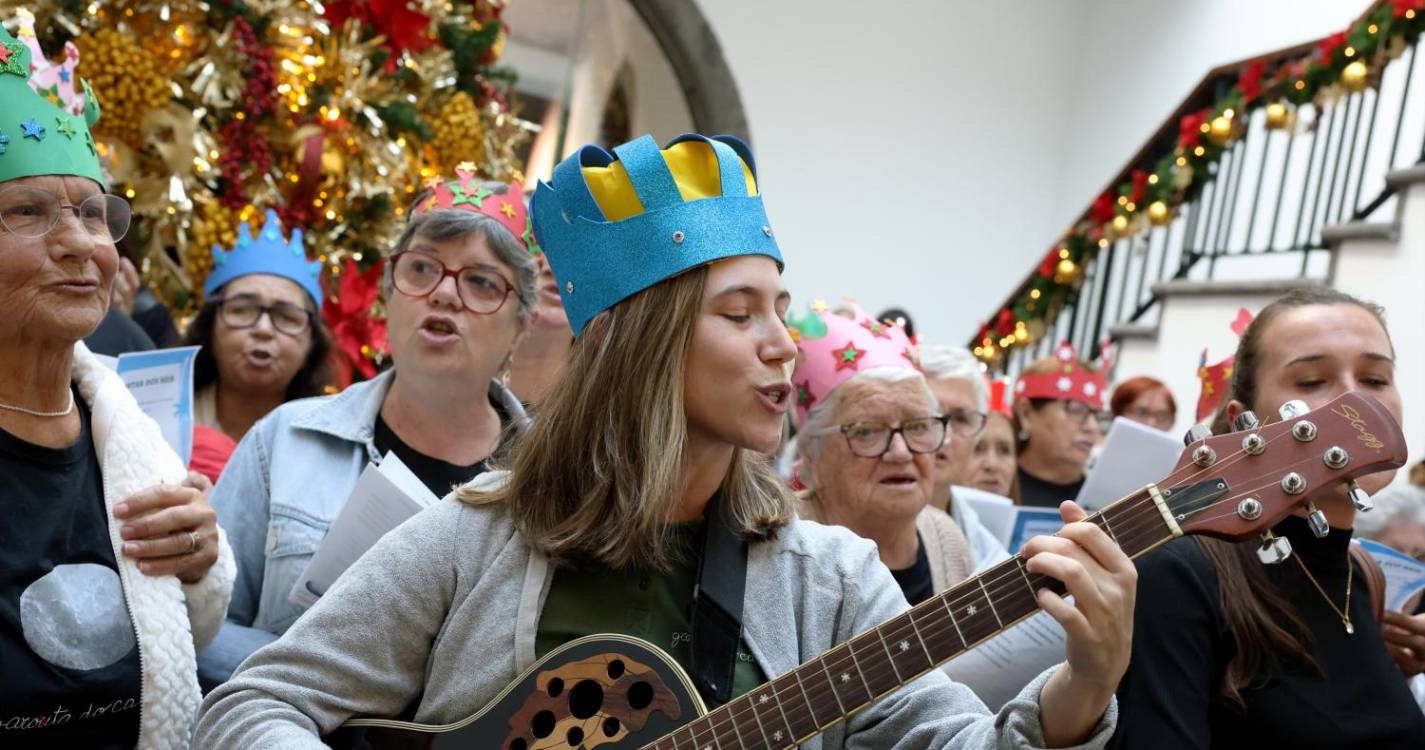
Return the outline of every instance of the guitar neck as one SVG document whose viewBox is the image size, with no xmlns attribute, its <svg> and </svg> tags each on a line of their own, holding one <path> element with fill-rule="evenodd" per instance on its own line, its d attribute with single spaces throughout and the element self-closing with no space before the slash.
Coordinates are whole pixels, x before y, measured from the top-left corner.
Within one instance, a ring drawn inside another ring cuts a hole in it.
<svg viewBox="0 0 1425 750">
<path fill-rule="evenodd" d="M 789 747 L 852 714 L 1039 610 L 1035 591 L 1045 588 L 1064 594 L 1065 586 L 1053 578 L 1028 572 L 1024 558 L 1016 555 L 858 636 L 647 746 L 653 750 L 770 750 Z M 1084 519 L 1103 530 L 1133 559 L 1181 534 L 1156 486 L 1149 486 Z"/>
</svg>

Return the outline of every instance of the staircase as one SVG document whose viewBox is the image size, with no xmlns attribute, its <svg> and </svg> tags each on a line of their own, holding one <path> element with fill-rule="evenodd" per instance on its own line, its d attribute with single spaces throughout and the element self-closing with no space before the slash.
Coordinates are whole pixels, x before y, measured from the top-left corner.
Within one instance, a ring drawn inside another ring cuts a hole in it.
<svg viewBox="0 0 1425 750">
<path fill-rule="evenodd" d="M 1030 361 L 1050 354 L 1058 341 L 1069 340 L 1087 357 L 1097 357 L 1104 343 L 1114 342 L 1117 378 L 1148 374 L 1167 382 L 1179 400 L 1179 429 L 1190 427 L 1199 388 L 1196 372 L 1204 347 L 1213 363 L 1234 352 L 1238 340 L 1229 327 L 1240 307 L 1255 312 L 1287 290 L 1304 285 L 1328 285 L 1385 306 L 1396 349 L 1397 383 L 1405 403 L 1405 433 L 1413 462 L 1425 457 L 1425 144 L 1425 55 L 1417 47 L 1425 18 L 1390 18 L 1392 2 L 1373 3 L 1343 37 L 1323 39 L 1212 69 L 1066 234 L 1051 245 L 1049 254 L 993 314 L 970 345 L 992 368 L 1012 376 Z M 1155 186 L 1162 181 L 1164 157 L 1183 156 L 1207 178 L 1180 192 L 1168 218 L 1150 223 L 1143 208 L 1118 200 L 1114 215 L 1117 231 L 1106 220 L 1103 203 L 1130 190 L 1133 175 L 1155 174 Z M 1211 144 L 1203 125 L 1207 157 L 1184 152 L 1180 138 L 1192 116 L 1221 115 L 1255 68 L 1272 81 L 1253 107 L 1237 109 L 1231 139 Z M 1063 248 L 1075 248 L 1079 277 L 1048 282 L 1046 272 Z M 1347 68 L 1354 61 L 1370 70 L 1366 85 L 1345 87 Z M 1373 52 L 1357 54 L 1353 46 L 1379 29 L 1382 35 Z M 1308 72 L 1295 80 L 1277 73 L 1304 69 Z M 1304 78 L 1313 88 L 1293 97 Z M 1272 113 L 1264 102 L 1287 104 Z M 1296 120 L 1283 125 L 1283 108 Z M 1397 36 L 1387 52 L 1386 33 Z"/>
</svg>

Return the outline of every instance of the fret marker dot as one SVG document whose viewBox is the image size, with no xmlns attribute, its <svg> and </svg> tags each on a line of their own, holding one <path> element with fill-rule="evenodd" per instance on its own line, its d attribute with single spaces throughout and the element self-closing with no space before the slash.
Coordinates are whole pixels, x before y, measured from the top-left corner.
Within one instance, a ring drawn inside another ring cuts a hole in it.
<svg viewBox="0 0 1425 750">
<path fill-rule="evenodd" d="M 967 614 L 972 616 L 976 613 L 977 609 L 974 605 L 969 605 L 966 609 Z"/>
<path fill-rule="evenodd" d="M 759 703 L 766 704 L 769 700 L 768 694 L 762 694 L 759 698 Z"/>
<path fill-rule="evenodd" d="M 773 739 L 778 742 L 782 741 L 783 737 L 783 733 L 779 730 L 773 733 Z"/>
<path fill-rule="evenodd" d="M 842 684 L 850 682 L 849 673 L 843 672 L 839 678 Z"/>
<path fill-rule="evenodd" d="M 900 651 L 905 652 L 909 650 L 909 645 L 907 641 L 903 640 L 898 645 Z"/>
</svg>

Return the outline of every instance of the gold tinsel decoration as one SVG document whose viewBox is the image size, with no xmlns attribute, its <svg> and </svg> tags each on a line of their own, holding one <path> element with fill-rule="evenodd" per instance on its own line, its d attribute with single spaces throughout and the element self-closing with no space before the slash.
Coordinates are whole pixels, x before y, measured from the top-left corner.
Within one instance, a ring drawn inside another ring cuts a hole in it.
<svg viewBox="0 0 1425 750">
<path fill-rule="evenodd" d="M 224 207 L 218 201 L 203 201 L 193 220 L 190 241 L 184 246 L 183 266 L 192 281 L 195 289 L 201 289 L 203 283 L 213 267 L 212 247 L 232 248 L 236 243 L 239 218 L 236 213 Z M 254 224 L 260 223 L 260 217 L 251 217 Z M 245 210 L 248 214 L 253 212 Z"/>
<path fill-rule="evenodd" d="M 479 164 L 485 161 L 485 135 L 479 112 L 472 98 L 464 92 L 456 92 L 442 108 L 434 124 L 435 137 L 433 143 L 441 173 L 445 175 L 454 174 L 455 167 L 462 162 L 469 161 Z"/>
<path fill-rule="evenodd" d="M 143 147 L 144 140 L 139 126 L 147 112 L 168 102 L 170 97 L 158 60 L 133 39 L 113 29 L 104 29 L 90 36 L 83 36 L 78 39 L 83 70 L 101 104 L 103 115 L 95 130 L 96 137 L 110 136 L 135 148 Z"/>
</svg>

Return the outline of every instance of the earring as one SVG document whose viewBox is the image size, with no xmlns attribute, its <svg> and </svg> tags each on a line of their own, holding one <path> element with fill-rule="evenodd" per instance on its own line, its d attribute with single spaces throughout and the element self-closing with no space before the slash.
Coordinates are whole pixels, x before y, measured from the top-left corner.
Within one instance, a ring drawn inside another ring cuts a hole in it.
<svg viewBox="0 0 1425 750">
<path fill-rule="evenodd" d="M 1021 442 L 1029 441 L 1027 440 L 1030 438 L 1028 429 L 1023 427 L 1019 430 L 1018 437 Z"/>
</svg>

